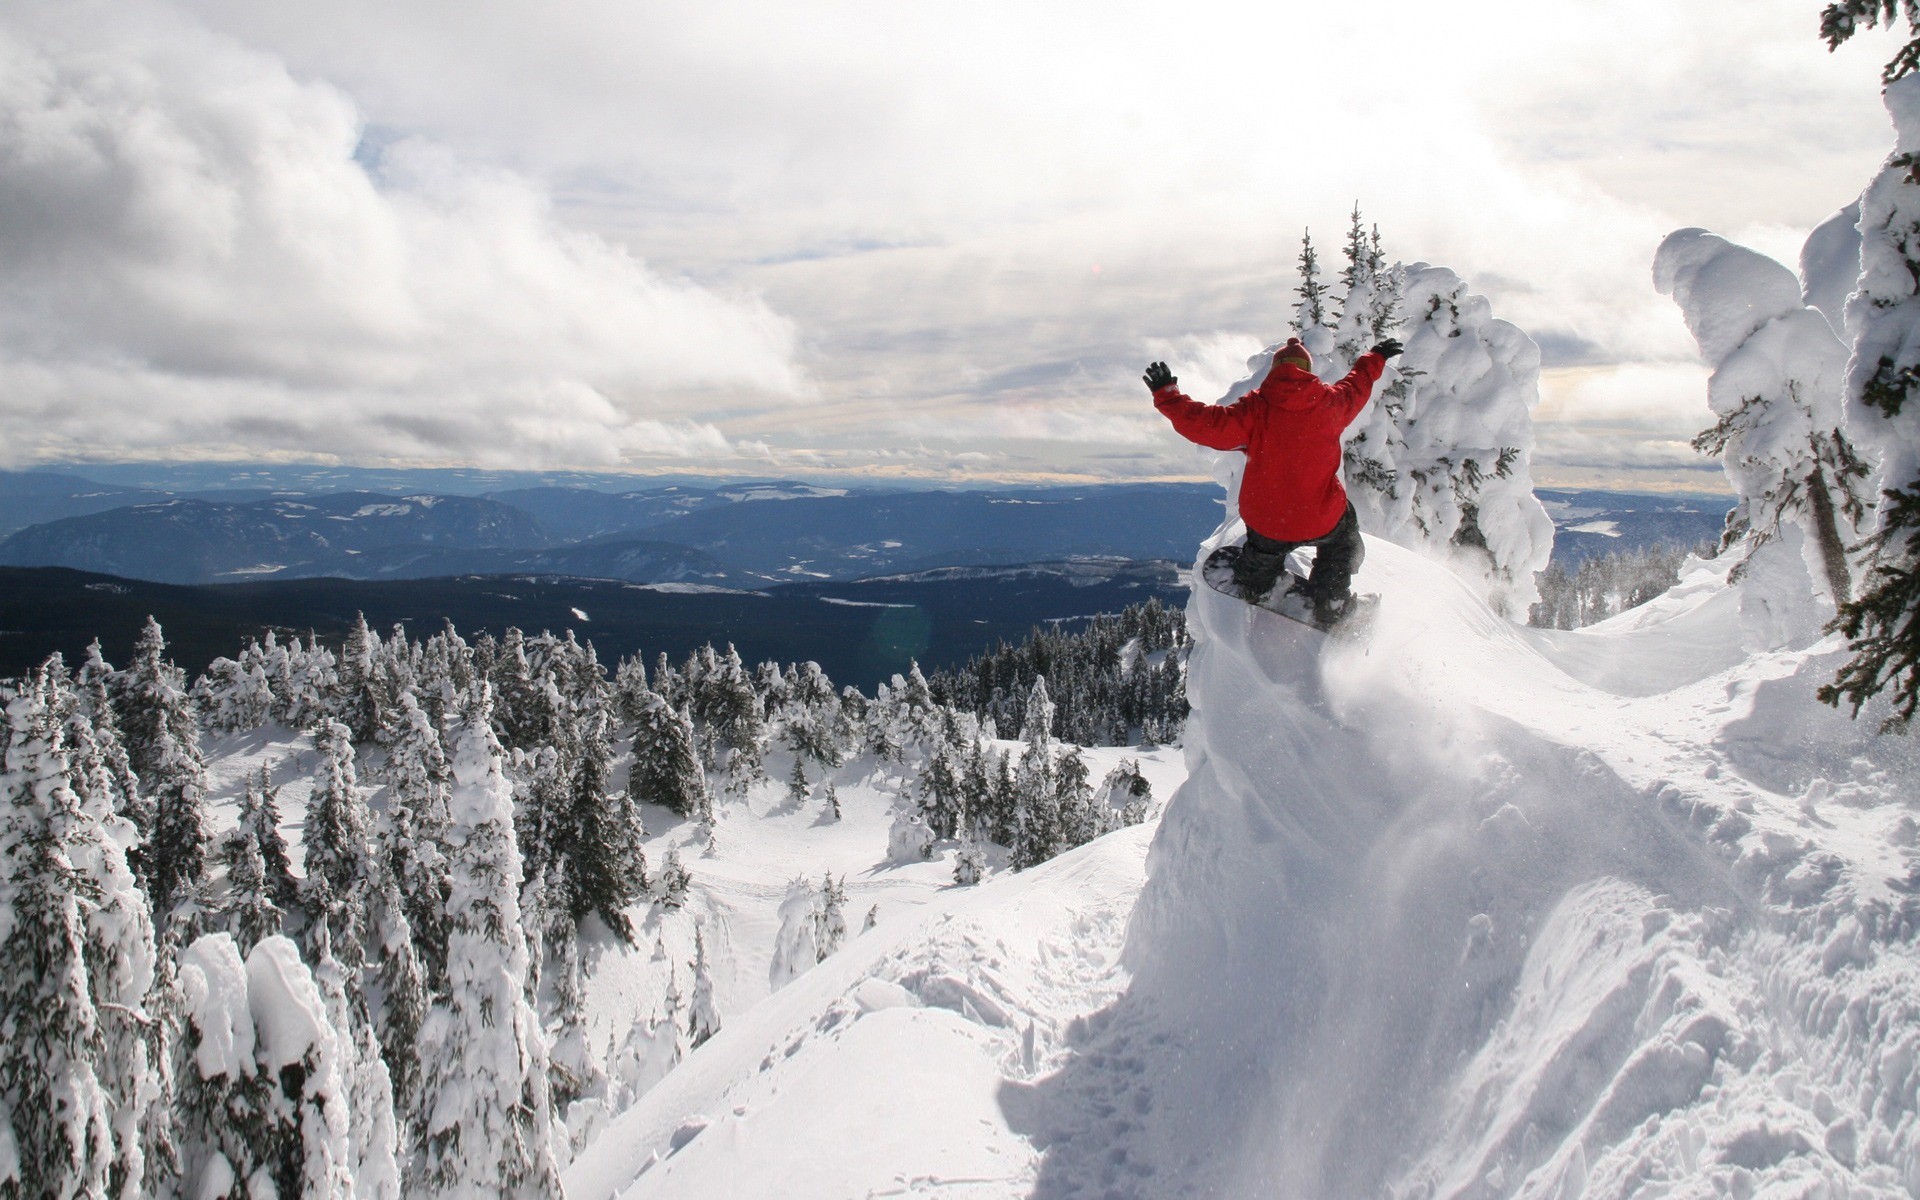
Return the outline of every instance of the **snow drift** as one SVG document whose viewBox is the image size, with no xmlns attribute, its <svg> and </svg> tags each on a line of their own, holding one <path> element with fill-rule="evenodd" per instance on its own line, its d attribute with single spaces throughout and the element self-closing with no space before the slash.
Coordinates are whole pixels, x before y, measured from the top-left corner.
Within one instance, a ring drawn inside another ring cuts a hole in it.
<svg viewBox="0 0 1920 1200">
<path fill-rule="evenodd" d="M 1912 748 L 1843 721 L 1810 699 L 1834 656 L 1815 652 L 1748 659 L 1740 652 L 1733 596 L 1707 563 L 1655 605 L 1589 631 L 1553 633 L 1508 625 L 1439 566 L 1373 539 L 1358 587 L 1386 597 L 1367 641 L 1333 641 L 1201 588 L 1192 602 L 1190 781 L 1168 806 L 1128 938 L 1133 988 L 1054 1084 L 1080 1097 L 1129 1096 L 1118 1112 L 1050 1148 L 1038 1196 L 1559 1196 L 1750 1195 L 1775 1182 L 1842 1195 L 1900 1195 L 1920 1185 L 1913 1116 L 1920 999 L 1910 946 L 1915 875 Z"/>
</svg>

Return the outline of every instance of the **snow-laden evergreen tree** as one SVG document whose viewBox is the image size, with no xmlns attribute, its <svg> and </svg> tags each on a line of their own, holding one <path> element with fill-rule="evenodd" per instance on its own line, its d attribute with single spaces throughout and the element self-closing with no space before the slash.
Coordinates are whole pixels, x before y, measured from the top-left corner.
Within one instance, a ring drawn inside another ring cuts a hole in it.
<svg viewBox="0 0 1920 1200">
<path fill-rule="evenodd" d="M 1832 0 L 1821 12 L 1820 33 L 1831 51 L 1850 39 L 1862 28 L 1894 27 L 1903 14 L 1907 22 L 1909 38 L 1886 64 L 1881 78 L 1889 85 L 1920 69 L 1920 5 L 1911 0 Z"/>
<path fill-rule="evenodd" d="M 824 959 L 819 942 L 822 899 L 814 885 L 806 878 L 795 878 L 790 883 L 778 910 L 779 927 L 769 968 L 769 985 L 776 991 Z"/>
<path fill-rule="evenodd" d="M 173 910 L 206 880 L 212 840 L 205 806 L 206 778 L 197 723 L 180 669 L 165 658 L 165 640 L 158 622 L 149 617 L 136 643 L 130 664 L 114 678 L 113 700 L 131 763 L 152 806 L 153 820 L 141 857 L 157 923 L 171 921 Z"/>
<path fill-rule="evenodd" d="M 883 683 L 876 686 L 874 699 L 864 709 L 865 742 L 867 751 L 883 763 L 904 763 L 910 738 L 906 723 L 904 706 L 898 702 L 895 688 Z M 901 681 L 896 674 L 896 683 Z"/>
<path fill-rule="evenodd" d="M 16 1179 L 0 1182 L 0 1195 L 11 1197 L 104 1196 L 116 1161 L 112 1101 L 97 1072 L 105 1051 L 85 959 L 88 913 L 94 900 L 92 882 L 73 862 L 78 849 L 99 837 L 69 782 L 65 726 L 53 678 L 42 668 L 6 703 L 4 757 L 0 762 L 0 1101 L 10 1113 L 18 1163 Z"/>
<path fill-rule="evenodd" d="M 427 1115 L 417 1177 L 409 1181 L 408 1193 L 463 1198 L 492 1196 L 540 1200 L 560 1194 L 558 1171 L 549 1137 L 552 1125 L 545 1042 L 526 995 L 530 966 L 517 898 L 522 870 L 513 830 L 512 800 L 493 729 L 491 687 L 479 682 L 462 700 L 457 721 L 449 731 L 455 785 L 450 796 L 448 991 L 430 1010 L 422 1035 L 422 1088 L 435 1099 Z"/>
<path fill-rule="evenodd" d="M 283 932 L 284 915 L 270 893 L 265 861 L 250 825 L 248 807 L 257 808 L 257 795 L 250 785 L 241 813 L 241 824 L 220 841 L 220 856 L 226 869 L 227 891 L 221 910 L 226 928 L 243 954 L 267 937 Z"/>
<path fill-rule="evenodd" d="M 1037 678 L 1026 705 L 1026 722 L 1021 735 L 1023 746 L 1014 785 L 1012 865 L 1016 871 L 1046 861 L 1060 850 L 1062 839 L 1055 746 L 1051 731 L 1054 712 L 1044 676 Z"/>
<path fill-rule="evenodd" d="M 307 1200 L 354 1200 L 355 1194 L 350 1145 L 349 1083 L 341 1069 L 341 1047 L 313 978 L 292 942 L 282 936 L 264 939 L 243 962 L 230 936 L 218 932 L 195 941 L 181 953 L 179 985 L 185 1011 L 177 1103 L 181 1169 L 181 1196 L 218 1200 L 251 1200 L 263 1196 L 300 1197 Z"/>
<path fill-rule="evenodd" d="M 85 661 L 75 676 L 74 688 L 77 710 L 85 715 L 92 728 L 91 744 L 100 769 L 106 773 L 105 786 L 114 812 L 132 822 L 137 839 L 128 859 L 137 880 L 144 878 L 140 851 L 154 823 L 150 804 L 141 791 L 111 697 L 117 672 L 105 661 L 98 639 L 89 644 Z"/>
<path fill-rule="evenodd" d="M 414 945 L 433 989 L 442 986 L 445 968 L 447 873 L 444 845 L 448 827 L 448 795 L 452 780 L 441 737 L 430 715 L 411 692 L 402 692 L 392 709 L 385 739 L 389 751 L 383 773 L 387 783 L 386 802 L 378 838 L 380 857 L 402 898 L 402 908 Z M 429 645 L 445 643 L 437 636 Z"/>
<path fill-rule="evenodd" d="M 848 935 L 844 909 L 847 898 L 843 879 L 837 880 L 827 873 L 818 892 L 819 902 L 816 913 L 817 931 L 816 941 L 818 960 L 823 961 L 843 945 Z"/>
<path fill-rule="evenodd" d="M 1292 326 L 1297 335 L 1324 328 L 1330 323 L 1327 304 L 1329 288 L 1321 281 L 1319 260 L 1309 230 L 1303 233 L 1301 254 L 1297 260 L 1301 281 L 1294 291 L 1299 300 Z"/>
<path fill-rule="evenodd" d="M 787 801 L 796 808 L 803 806 L 809 797 L 811 785 L 805 773 L 801 756 L 796 755 L 787 782 L 786 793 Z"/>
<path fill-rule="evenodd" d="M 530 749 L 539 743 L 536 728 L 533 669 L 528 659 L 524 634 L 518 627 L 508 627 L 487 672 L 494 696 L 494 719 L 499 724 L 496 731 L 503 746 L 509 749 Z"/>
<path fill-rule="evenodd" d="M 848 736 L 842 707 L 832 684 L 817 663 L 809 661 L 789 668 L 784 689 L 784 699 L 780 715 L 783 740 L 796 755 L 814 761 L 822 770 L 840 767 L 844 759 L 843 746 Z"/>
<path fill-rule="evenodd" d="M 371 869 L 370 814 L 365 796 L 358 785 L 353 744 L 348 728 L 339 721 L 324 720 L 315 732 L 316 753 L 319 761 L 303 827 L 305 877 L 303 901 L 316 931 L 324 930 L 336 951 L 349 966 L 357 968 L 364 960 L 367 894 Z"/>
<path fill-rule="evenodd" d="M 291 869 L 290 853 L 281 827 L 282 821 L 278 801 L 278 790 L 272 783 L 269 769 L 263 765 L 257 775 L 248 780 L 239 826 L 250 833 L 261 857 L 265 873 L 267 894 L 283 912 L 298 903 L 300 886 Z"/>
<path fill-rule="evenodd" d="M 549 861 L 558 867 L 565 894 L 558 900 L 568 919 L 576 923 L 595 913 L 614 934 L 631 945 L 634 930 L 625 909 L 642 896 L 648 887 L 646 863 L 642 844 L 645 833 L 638 807 L 627 792 L 614 792 L 611 787 L 612 760 L 608 713 L 597 704 L 585 713 L 579 733 L 579 747 L 564 805 L 548 833 Z"/>
<path fill-rule="evenodd" d="M 691 877 L 683 862 L 677 847 L 669 847 L 664 861 L 654 880 L 654 890 L 660 903 L 670 911 L 682 909 L 685 905 Z"/>
<path fill-rule="evenodd" d="M 330 650 L 316 642 L 306 645 L 297 637 L 283 648 L 276 645 L 270 632 L 263 647 L 266 671 L 273 698 L 273 718 L 291 729 L 305 730 L 329 715 L 339 688 L 337 658 Z"/>
<path fill-rule="evenodd" d="M 1656 288 L 1674 297 L 1713 372 L 1707 400 L 1718 421 L 1694 440 L 1695 448 L 1719 458 L 1739 499 L 1728 520 L 1722 551 L 1736 556 L 1731 579 L 1740 584 L 1742 623 L 1752 649 L 1768 649 L 1811 642 L 1853 590 L 1848 547 L 1860 541 L 1869 503 L 1862 484 L 1869 470 L 1842 429 L 1847 352 L 1821 311 L 1802 303 L 1802 288 L 1794 273 L 1772 259 L 1700 229 L 1683 229 L 1666 237 L 1654 258 Z"/>
<path fill-rule="evenodd" d="M 956 836 L 964 804 L 963 773 L 968 739 L 962 738 L 960 729 L 955 725 L 938 737 L 918 778 L 916 792 L 920 813 L 933 837 L 950 838 Z"/>
<path fill-rule="evenodd" d="M 615 709 L 622 721 L 630 724 L 637 721 L 645 707 L 646 698 L 653 693 L 649 686 L 643 657 L 637 653 L 631 657 L 623 659 L 617 665 L 613 684 Z"/>
<path fill-rule="evenodd" d="M 1837 627 L 1849 638 L 1850 659 L 1819 695 L 1829 703 L 1846 704 L 1856 716 L 1872 698 L 1887 693 L 1887 728 L 1907 728 L 1920 704 L 1920 184 L 1914 177 L 1920 162 L 1920 78 L 1901 69 L 1883 94 L 1897 134 L 1894 151 L 1860 200 L 1861 275 L 1845 311 L 1852 352 L 1846 383 L 1846 431 L 1875 470 L 1868 481 L 1880 498 L 1867 523 L 1866 570 L 1853 599 L 1842 608 Z"/>
<path fill-rule="evenodd" d="M 897 809 L 889 830 L 887 861 L 892 864 L 903 865 L 931 858 L 933 837 L 921 812 L 917 808 L 904 806 Z"/>
<path fill-rule="evenodd" d="M 387 682 L 381 669 L 380 637 L 370 629 L 362 613 L 357 613 L 338 658 L 336 699 L 333 708 L 335 718 L 345 725 L 356 744 L 372 744 L 383 723 L 388 705 Z"/>
<path fill-rule="evenodd" d="M 1123 758 L 1105 777 L 1097 791 L 1096 802 L 1103 812 L 1117 813 L 1119 825 L 1130 826 L 1142 823 L 1151 815 L 1153 800 L 1151 784 L 1141 772 L 1137 759 Z"/>
<path fill-rule="evenodd" d="M 403 897 L 391 872 L 380 870 L 375 884 L 370 919 L 375 961 L 373 965 L 375 1008 L 372 1027 L 388 1077 L 392 1111 L 399 1131 L 398 1155 L 402 1162 L 417 1145 L 425 1099 L 421 1092 L 420 1034 L 430 1002 L 427 970 L 416 948 Z"/>
<path fill-rule="evenodd" d="M 955 857 L 953 877 L 956 884 L 963 886 L 972 886 L 980 882 L 986 871 L 986 860 L 984 851 L 976 834 L 974 825 L 969 821 L 961 836 L 961 843 Z"/>
<path fill-rule="evenodd" d="M 633 742 L 633 763 L 629 774 L 628 793 L 635 801 L 660 805 L 684 817 L 702 820 L 710 819 L 711 801 L 696 751 L 694 733 L 686 716 L 657 694 L 646 701 L 637 722 Z"/>
<path fill-rule="evenodd" d="M 273 696 L 263 655 L 257 645 L 250 645 L 240 659 L 216 658 L 193 686 L 192 697 L 208 728 L 216 733 L 227 734 L 256 729 L 266 724 L 272 714 Z"/>
<path fill-rule="evenodd" d="M 762 777 L 765 725 L 759 697 L 735 647 L 730 643 L 724 657 L 718 657 L 692 693 L 693 715 L 698 727 L 703 728 L 710 748 L 709 761 L 726 773 L 728 790 L 740 793 Z"/>
<path fill-rule="evenodd" d="M 1071 746 L 1057 760 L 1055 773 L 1056 805 L 1061 851 L 1081 846 L 1118 826 L 1095 805 L 1088 766 L 1079 747 Z"/>
<path fill-rule="evenodd" d="M 86 917 L 85 961 L 100 1032 L 100 1051 L 96 1072 L 108 1096 L 114 1149 L 106 1193 L 117 1200 L 133 1200 L 164 1183 L 167 1168 L 165 1030 L 155 1013 L 156 947 L 148 899 L 129 866 L 129 852 L 138 845 L 139 831 L 124 813 L 130 773 L 110 721 L 99 725 L 83 694 L 75 694 L 67 720 L 69 735 L 69 783 L 82 810 L 69 856 L 75 869 L 90 885 Z"/>
<path fill-rule="evenodd" d="M 327 1021 L 336 1036 L 340 1067 L 349 1101 L 348 1153 L 356 1200 L 400 1200 L 400 1176 L 396 1155 L 400 1143 L 391 1078 L 357 988 L 349 997 L 350 976 L 358 976 L 334 956 L 322 930 L 312 977 L 324 1006 Z"/>
<path fill-rule="evenodd" d="M 562 927 L 554 944 L 549 947 L 549 969 L 553 985 L 554 1008 L 553 1019 L 558 1028 L 549 1055 L 550 1090 L 555 1111 L 568 1117 L 570 1129 L 573 1125 L 574 1107 L 582 1102 L 603 1109 L 610 1081 L 591 1044 L 586 1013 L 586 966 L 578 937 L 573 929 Z"/>
<path fill-rule="evenodd" d="M 690 1047 L 696 1050 L 721 1029 L 721 1020 L 714 998 L 714 987 L 702 929 L 695 926 L 695 961 L 693 965 L 693 986 L 688 1011 L 687 1035 Z"/>
</svg>

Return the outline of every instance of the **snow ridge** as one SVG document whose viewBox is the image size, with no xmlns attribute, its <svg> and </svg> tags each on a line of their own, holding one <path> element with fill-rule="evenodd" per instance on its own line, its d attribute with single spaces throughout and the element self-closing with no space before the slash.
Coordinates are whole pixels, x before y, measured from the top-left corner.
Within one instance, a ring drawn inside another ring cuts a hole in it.
<svg viewBox="0 0 1920 1200">
<path fill-rule="evenodd" d="M 1134 982 L 1041 1090 L 1051 1111 L 1082 1114 L 1051 1133 L 1034 1196 L 1612 1196 L 1756 1194 L 1775 1184 L 1841 1195 L 1904 1195 L 1920 1184 L 1914 1132 L 1914 854 L 1888 845 L 1913 840 L 1911 759 L 1814 703 L 1811 686 L 1831 670 L 1834 646 L 1747 660 L 1726 628 L 1737 619 L 1712 565 L 1702 564 L 1658 610 L 1568 635 L 1523 629 L 1497 618 L 1457 579 L 1407 551 L 1375 540 L 1358 586 L 1386 595 L 1369 642 L 1330 641 L 1202 589 L 1195 590 L 1187 784 L 1168 806 L 1127 942 Z M 1657 657 L 1667 660 L 1663 691 L 1632 696 L 1602 685 Z"/>
</svg>

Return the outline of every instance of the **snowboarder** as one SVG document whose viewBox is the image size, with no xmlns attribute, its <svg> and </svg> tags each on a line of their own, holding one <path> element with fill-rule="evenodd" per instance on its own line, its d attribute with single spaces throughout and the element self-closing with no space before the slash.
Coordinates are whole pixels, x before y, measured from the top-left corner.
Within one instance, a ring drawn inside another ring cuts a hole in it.
<svg viewBox="0 0 1920 1200">
<path fill-rule="evenodd" d="M 1342 432 L 1366 405 L 1388 359 L 1403 352 L 1401 342 L 1388 338 L 1360 357 L 1342 381 L 1329 385 L 1311 373 L 1312 357 L 1297 337 L 1277 350 L 1271 369 L 1260 386 L 1230 405 L 1204 405 L 1177 391 L 1177 380 L 1164 362 L 1151 363 L 1143 377 L 1158 409 L 1184 438 L 1218 450 L 1244 450 L 1247 460 L 1238 503 L 1248 533 L 1233 567 L 1234 582 L 1248 603 L 1260 603 L 1282 575 L 1287 555 L 1297 547 L 1315 546 L 1315 560 L 1305 588 L 1317 624 L 1326 627 L 1338 621 L 1352 607 L 1351 580 L 1365 554 L 1355 511 L 1341 484 Z"/>
</svg>

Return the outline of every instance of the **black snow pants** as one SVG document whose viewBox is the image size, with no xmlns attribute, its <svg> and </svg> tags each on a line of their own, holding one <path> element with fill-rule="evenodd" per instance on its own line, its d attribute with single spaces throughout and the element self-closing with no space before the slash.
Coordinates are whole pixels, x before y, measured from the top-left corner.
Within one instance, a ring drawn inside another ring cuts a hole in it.
<svg viewBox="0 0 1920 1200">
<path fill-rule="evenodd" d="M 1350 595 L 1351 578 L 1364 560 L 1364 546 L 1351 500 L 1331 532 L 1317 538 L 1300 541 L 1280 541 L 1265 536 L 1248 527 L 1245 544 L 1234 570 L 1235 583 L 1250 602 L 1257 602 L 1270 591 L 1282 573 L 1287 555 L 1295 549 L 1308 546 L 1317 548 L 1307 587 L 1309 598 L 1318 605 L 1341 603 Z"/>
</svg>

